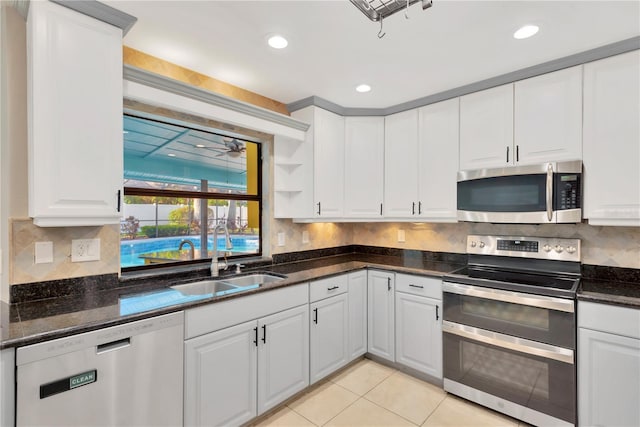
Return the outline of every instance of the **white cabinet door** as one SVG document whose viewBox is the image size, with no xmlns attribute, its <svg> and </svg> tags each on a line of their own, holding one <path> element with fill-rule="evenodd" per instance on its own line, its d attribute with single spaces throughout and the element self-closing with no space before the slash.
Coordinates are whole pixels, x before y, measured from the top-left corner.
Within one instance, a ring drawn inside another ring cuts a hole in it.
<svg viewBox="0 0 640 427">
<path fill-rule="evenodd" d="M 410 367 L 439 379 L 442 379 L 442 358 L 441 301 L 398 292 L 395 297 L 396 301 L 396 362 Z"/>
<path fill-rule="evenodd" d="M 514 97 L 514 122 L 515 164 L 526 164 L 564 160 L 582 160 L 582 66 L 577 66 L 515 82 Z"/>
<path fill-rule="evenodd" d="M 310 305 L 310 314 L 311 318 L 310 329 L 310 384 L 314 383 L 335 371 L 347 363 L 348 359 L 348 298 L 346 293 L 316 302 Z"/>
<path fill-rule="evenodd" d="M 37 226 L 94 226 L 120 223 L 119 204 L 123 179 L 122 30 L 52 2 L 45 1 L 31 3 L 27 22 L 29 137 L 29 213 Z"/>
<path fill-rule="evenodd" d="M 191 339 L 186 341 L 185 345 L 184 422 L 186 426 L 207 426 L 240 425 L 256 416 L 257 380 L 257 350 L 256 343 L 257 321 L 249 322 Z"/>
<path fill-rule="evenodd" d="M 635 51 L 589 63 L 584 66 L 584 215 L 592 225 L 617 225 L 640 226 L 640 77 L 640 51 Z"/>
<path fill-rule="evenodd" d="M 578 407 L 580 425 L 589 426 L 636 426 L 640 425 L 640 358 L 640 340 L 627 337 L 583 328 L 579 328 L 578 339 Z"/>
<path fill-rule="evenodd" d="M 394 361 L 395 341 L 394 321 L 395 317 L 394 308 L 394 274 L 390 273 L 373 270 L 368 270 L 368 352 L 393 362 Z"/>
<path fill-rule="evenodd" d="M 513 84 L 507 84 L 460 97 L 460 170 L 500 167 L 512 164 L 513 158 Z"/>
<path fill-rule="evenodd" d="M 345 117 L 345 173 L 344 216 L 359 218 L 381 218 L 382 212 L 384 177 L 384 117 Z"/>
<path fill-rule="evenodd" d="M 457 222 L 457 176 L 459 157 L 458 145 L 459 141 L 459 98 L 456 98 L 419 108 L 419 198 L 418 213 L 421 218 L 439 222 Z"/>
<path fill-rule="evenodd" d="M 349 360 L 353 360 L 367 352 L 367 271 L 363 270 L 348 274 L 348 289 L 349 319 L 348 323 L 349 331 Z"/>
<path fill-rule="evenodd" d="M 309 385 L 309 305 L 303 305 L 258 320 L 259 334 L 258 359 L 258 416 Z"/>
<path fill-rule="evenodd" d="M 344 181 L 344 117 L 319 108 L 314 108 L 314 185 L 315 217 L 343 217 Z"/>
<path fill-rule="evenodd" d="M 385 116 L 384 178 L 384 216 L 402 218 L 417 216 L 418 188 L 418 113 L 417 109 L 407 111 Z"/>
</svg>

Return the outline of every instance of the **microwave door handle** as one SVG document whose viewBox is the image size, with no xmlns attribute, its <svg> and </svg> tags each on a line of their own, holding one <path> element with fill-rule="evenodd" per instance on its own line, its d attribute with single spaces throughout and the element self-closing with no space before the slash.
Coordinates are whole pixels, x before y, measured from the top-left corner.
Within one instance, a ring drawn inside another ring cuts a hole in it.
<svg viewBox="0 0 640 427">
<path fill-rule="evenodd" d="M 551 222 L 553 217 L 553 192 L 552 194 L 553 188 L 553 168 L 551 162 L 547 166 L 546 192 L 546 208 L 548 221 Z"/>
</svg>

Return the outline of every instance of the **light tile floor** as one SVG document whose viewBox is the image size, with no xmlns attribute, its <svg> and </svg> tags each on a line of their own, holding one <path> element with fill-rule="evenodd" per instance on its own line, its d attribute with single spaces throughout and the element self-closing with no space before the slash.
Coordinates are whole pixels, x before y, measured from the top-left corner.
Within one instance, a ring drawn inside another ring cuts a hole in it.
<svg viewBox="0 0 640 427">
<path fill-rule="evenodd" d="M 523 427 L 528 425 L 483 407 L 448 394 L 438 387 L 367 359 L 364 359 L 331 377 L 265 419 L 260 420 L 256 426 L 262 427 L 291 426 L 405 426 L 453 426 L 458 427 L 497 426 Z"/>
</svg>

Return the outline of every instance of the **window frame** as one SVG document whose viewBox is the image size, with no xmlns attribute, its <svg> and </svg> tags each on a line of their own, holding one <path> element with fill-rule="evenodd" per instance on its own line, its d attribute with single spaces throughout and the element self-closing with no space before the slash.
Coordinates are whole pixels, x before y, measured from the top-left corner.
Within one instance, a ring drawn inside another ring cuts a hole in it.
<svg viewBox="0 0 640 427">
<path fill-rule="evenodd" d="M 257 170 L 257 190 L 255 195 L 234 193 L 225 193 L 205 191 L 171 190 L 131 187 L 123 186 L 123 196 L 169 197 L 207 200 L 223 200 L 250 201 L 258 203 L 259 244 L 257 253 L 226 256 L 227 260 L 238 260 L 258 257 L 262 257 L 263 249 L 263 143 L 250 139 L 238 138 L 244 141 L 257 144 L 256 164 Z M 145 270 L 147 271 L 181 266 L 211 263 L 212 257 L 193 260 L 179 261 L 127 267 L 119 266 L 122 273 Z M 188 126 L 184 123 L 178 126 L 222 136 L 228 136 L 221 133 Z M 124 115 L 162 123 L 162 120 L 148 118 L 125 112 Z M 120 238 L 120 247 L 122 244 L 122 238 Z M 165 123 L 172 124 L 170 121 Z"/>
</svg>

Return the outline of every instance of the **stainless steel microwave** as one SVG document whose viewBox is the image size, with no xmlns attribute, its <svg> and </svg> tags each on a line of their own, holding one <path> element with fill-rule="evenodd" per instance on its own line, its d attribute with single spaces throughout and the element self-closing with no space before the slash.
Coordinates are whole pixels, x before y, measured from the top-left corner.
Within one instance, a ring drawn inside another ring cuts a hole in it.
<svg viewBox="0 0 640 427">
<path fill-rule="evenodd" d="M 528 224 L 551 223 L 577 223 L 582 221 L 582 161 L 565 161 L 521 166 L 487 169 L 459 171 L 457 183 L 457 218 L 461 221 L 501 223 L 521 223 Z"/>
</svg>

